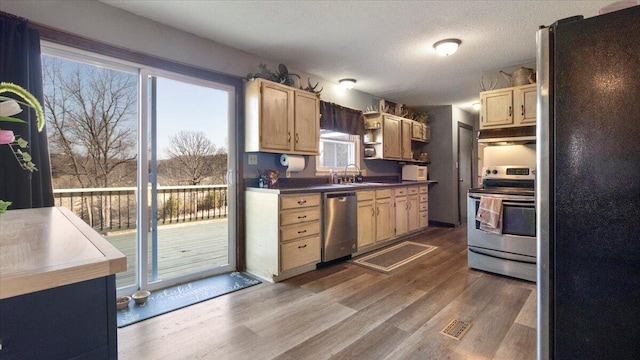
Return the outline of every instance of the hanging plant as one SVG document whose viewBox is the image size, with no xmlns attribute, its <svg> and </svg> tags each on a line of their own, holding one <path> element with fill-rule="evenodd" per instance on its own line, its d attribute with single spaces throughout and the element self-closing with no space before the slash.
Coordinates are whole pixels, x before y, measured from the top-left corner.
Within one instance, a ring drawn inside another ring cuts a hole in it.
<svg viewBox="0 0 640 360">
<path fill-rule="evenodd" d="M 27 123 L 23 120 L 12 116 L 22 112 L 21 104 L 35 110 L 36 116 L 36 126 L 38 131 L 42 130 L 45 123 L 45 119 L 41 104 L 34 96 L 25 89 L 13 83 L 0 82 L 0 94 L 7 92 L 12 93 L 19 96 L 22 100 L 16 100 L 10 97 L 0 96 L 0 121 L 18 123 Z M 28 147 L 28 142 L 10 130 L 4 130 L 0 128 L 0 145 L 8 145 L 21 168 L 24 170 L 32 172 L 38 170 L 32 160 L 31 156 L 26 150 Z M 11 203 L 6 201 L 0 200 L 0 214 L 4 213 Z"/>
</svg>

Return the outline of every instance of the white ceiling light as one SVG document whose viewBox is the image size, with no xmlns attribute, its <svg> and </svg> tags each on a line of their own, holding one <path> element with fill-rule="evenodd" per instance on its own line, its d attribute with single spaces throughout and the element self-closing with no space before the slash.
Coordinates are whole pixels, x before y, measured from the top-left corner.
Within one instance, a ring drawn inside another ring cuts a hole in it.
<svg viewBox="0 0 640 360">
<path fill-rule="evenodd" d="M 347 78 L 345 79 L 343 79 L 339 80 L 339 82 L 342 87 L 346 89 L 352 89 L 355 85 L 356 84 L 356 80 L 355 79 Z"/>
<path fill-rule="evenodd" d="M 481 109 L 481 104 L 477 102 L 472 104 L 473 109 L 477 111 Z"/>
<path fill-rule="evenodd" d="M 436 42 L 433 46 L 435 49 L 437 54 L 441 56 L 447 56 L 451 55 L 456 52 L 458 48 L 462 41 L 458 39 L 446 39 Z"/>
</svg>

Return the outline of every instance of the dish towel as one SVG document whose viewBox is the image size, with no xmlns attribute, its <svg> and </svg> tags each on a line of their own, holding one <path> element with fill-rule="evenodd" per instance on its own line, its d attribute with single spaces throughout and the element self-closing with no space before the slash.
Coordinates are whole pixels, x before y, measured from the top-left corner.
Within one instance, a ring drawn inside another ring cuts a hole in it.
<svg viewBox="0 0 640 360">
<path fill-rule="evenodd" d="M 480 229 L 491 233 L 500 234 L 502 233 L 502 218 L 503 214 L 502 207 L 502 199 L 498 198 L 484 196 L 480 198 L 480 203 L 476 218 L 476 220 L 480 222 Z"/>
</svg>

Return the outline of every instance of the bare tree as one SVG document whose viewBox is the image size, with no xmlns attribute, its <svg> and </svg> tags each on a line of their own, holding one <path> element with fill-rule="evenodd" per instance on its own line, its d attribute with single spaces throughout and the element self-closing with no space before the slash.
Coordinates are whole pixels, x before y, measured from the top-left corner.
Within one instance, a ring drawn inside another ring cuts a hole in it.
<svg viewBox="0 0 640 360">
<path fill-rule="evenodd" d="M 227 165 L 226 161 L 227 157 L 224 149 L 218 147 L 207 138 L 204 132 L 198 132 L 182 131 L 171 137 L 168 147 L 165 152 L 170 159 L 162 162 L 159 166 L 159 170 L 160 174 L 174 185 L 201 185 L 207 178 L 210 182 L 223 179 L 213 179 L 221 173 L 226 173 Z"/>
<path fill-rule="evenodd" d="M 136 147 L 135 132 L 137 121 L 137 76 L 114 70 L 78 64 L 72 67 L 54 58 L 43 56 L 43 68 L 45 83 L 44 105 L 49 128 L 49 141 L 52 154 L 62 155 L 55 158 L 64 163 L 52 164 L 61 176 L 73 177 L 83 187 L 104 187 L 122 184 L 128 177 L 136 176 L 126 170 L 126 165 L 136 159 Z"/>
</svg>

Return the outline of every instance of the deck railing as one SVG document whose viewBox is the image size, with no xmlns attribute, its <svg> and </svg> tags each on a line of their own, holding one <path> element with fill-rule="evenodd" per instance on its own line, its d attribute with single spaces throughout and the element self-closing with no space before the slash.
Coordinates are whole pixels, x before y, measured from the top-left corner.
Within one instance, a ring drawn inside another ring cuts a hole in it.
<svg viewBox="0 0 640 360">
<path fill-rule="evenodd" d="M 58 189 L 54 190 L 55 205 L 67 207 L 100 233 L 119 230 L 132 229 L 136 227 L 136 187 L 118 187 L 116 188 L 98 188 Z M 156 217 L 158 224 L 166 224 L 227 217 L 228 211 L 228 190 L 227 185 L 202 185 L 198 186 L 170 186 L 158 187 L 155 205 L 151 198 L 151 189 L 149 189 L 149 207 L 152 215 Z"/>
</svg>

